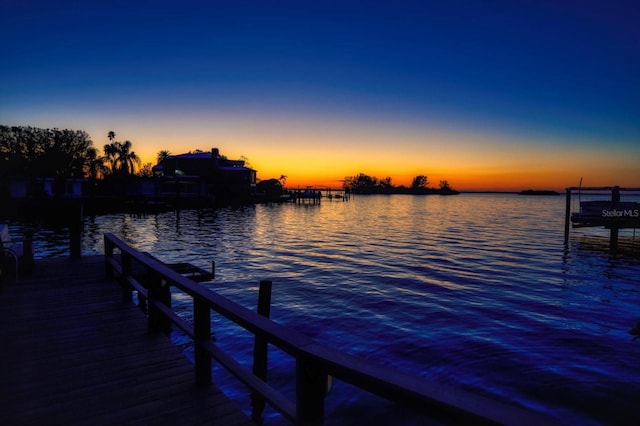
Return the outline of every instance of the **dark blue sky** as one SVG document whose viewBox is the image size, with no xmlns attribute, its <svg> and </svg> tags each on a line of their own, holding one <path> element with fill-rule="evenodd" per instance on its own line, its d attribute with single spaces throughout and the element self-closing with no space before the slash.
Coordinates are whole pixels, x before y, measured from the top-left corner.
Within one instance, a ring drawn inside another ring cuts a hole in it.
<svg viewBox="0 0 640 426">
<path fill-rule="evenodd" d="M 9 124 L 84 128 L 99 142 L 109 129 L 125 129 L 129 138 L 149 145 L 149 129 L 137 133 L 133 123 L 149 128 L 149 122 L 175 120 L 175 128 L 202 126 L 199 136 L 220 126 L 193 117 L 233 116 L 240 122 L 272 118 L 285 127 L 290 120 L 314 123 L 315 134 L 322 131 L 322 121 L 360 127 L 373 123 L 386 129 L 436 129 L 438 134 L 454 132 L 460 147 L 481 142 L 461 140 L 466 133 L 517 145 L 543 144 L 563 146 L 562 152 L 587 146 L 594 151 L 607 144 L 616 155 L 640 156 L 640 7 L 638 2 L 590 1 L 364 2 L 307 2 L 63 1 L 0 0 L 0 36 L 3 48 L 0 69 L 0 123 Z M 433 134 L 425 135 L 425 145 L 433 147 Z M 351 128 L 346 130 L 345 141 L 352 140 Z M 252 137 L 239 134 L 239 142 Z"/>
</svg>

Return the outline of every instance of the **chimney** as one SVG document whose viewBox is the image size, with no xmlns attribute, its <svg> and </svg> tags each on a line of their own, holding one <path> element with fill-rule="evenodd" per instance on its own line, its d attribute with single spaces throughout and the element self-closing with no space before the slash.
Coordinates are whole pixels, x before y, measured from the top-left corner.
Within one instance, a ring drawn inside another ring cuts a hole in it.
<svg viewBox="0 0 640 426">
<path fill-rule="evenodd" d="M 218 158 L 219 156 L 219 149 L 217 148 L 212 148 L 211 154 L 213 158 Z"/>
</svg>

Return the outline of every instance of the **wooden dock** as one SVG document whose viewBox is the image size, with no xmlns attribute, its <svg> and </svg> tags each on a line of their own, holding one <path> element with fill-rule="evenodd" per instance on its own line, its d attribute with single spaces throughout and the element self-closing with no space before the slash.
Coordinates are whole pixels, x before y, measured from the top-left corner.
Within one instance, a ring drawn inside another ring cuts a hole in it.
<svg viewBox="0 0 640 426">
<path fill-rule="evenodd" d="M 253 424 L 238 406 L 213 385 L 199 386 L 195 384 L 193 365 L 163 333 L 148 333 L 146 318 L 140 309 L 130 302 L 123 302 L 120 288 L 115 281 L 104 278 L 104 256 L 91 256 L 76 260 L 63 259 L 37 260 L 31 277 L 19 276 L 17 281 L 5 278 L 0 296 L 0 425 L 22 425 L 181 424 L 249 425 Z"/>
<path fill-rule="evenodd" d="M 146 253 L 134 249 L 114 235 L 107 233 L 104 237 L 106 255 L 74 259 L 36 260 L 32 275 L 5 282 L 0 297 L 0 425 L 46 425 L 179 424 L 252 425 L 248 416 L 212 384 L 212 359 L 248 387 L 247 401 L 252 407 L 251 418 L 260 424 L 266 402 L 295 425 L 317 426 L 325 423 L 325 401 L 329 376 L 402 405 L 438 424 L 489 424 L 550 425 L 558 423 L 548 416 L 389 368 L 374 364 L 315 342 L 311 338 L 270 320 L 260 307 L 254 312 L 197 283 Z M 212 340 L 211 313 L 224 316 L 255 336 L 253 368 L 246 366 L 215 343 L 219 339 L 230 338 L 218 334 Z M 274 345 L 295 359 L 295 399 L 286 396 L 266 381 L 267 345 Z M 194 345 L 194 364 L 190 363 L 163 333 L 149 330 L 165 330 L 174 325 L 191 338 Z M 169 297 L 172 286 L 192 297 L 193 321 L 185 321 L 172 310 Z M 130 301 L 134 289 L 146 301 L 147 317 Z"/>
</svg>

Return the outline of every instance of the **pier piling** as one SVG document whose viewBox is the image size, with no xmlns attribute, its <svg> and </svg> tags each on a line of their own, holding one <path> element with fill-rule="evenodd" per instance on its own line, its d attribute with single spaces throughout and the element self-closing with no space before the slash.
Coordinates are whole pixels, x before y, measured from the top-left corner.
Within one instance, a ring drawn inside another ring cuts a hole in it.
<svg viewBox="0 0 640 426">
<path fill-rule="evenodd" d="M 564 239 L 564 244 L 566 245 L 568 244 L 570 224 L 571 206 L 571 189 L 567 187 L 566 192 L 566 203 L 565 216 Z"/>
<path fill-rule="evenodd" d="M 613 252 L 617 251 L 618 245 L 619 227 L 614 225 L 610 229 L 610 251 Z M 611 199 L 611 211 L 616 210 L 620 201 L 620 190 L 618 186 L 614 186 L 612 190 Z"/>
<path fill-rule="evenodd" d="M 71 206 L 69 231 L 70 233 L 70 255 L 71 259 L 77 259 L 81 258 L 82 246 L 83 212 L 83 208 L 82 204 L 79 204 Z"/>
<path fill-rule="evenodd" d="M 212 383 L 212 359 L 210 355 L 204 347 L 203 343 L 211 341 L 212 334 L 211 331 L 211 312 L 210 307 L 207 302 L 201 299 L 194 299 L 193 306 L 194 333 L 195 337 L 194 342 L 195 374 L 196 383 L 200 386 L 205 386 Z"/>
<path fill-rule="evenodd" d="M 263 336 L 256 335 L 254 341 L 253 374 L 260 379 L 265 382 L 267 381 L 268 355 L 268 342 Z M 258 300 L 257 313 L 267 318 L 270 317 L 272 282 L 264 280 L 260 282 Z M 252 420 L 258 425 L 263 424 L 264 420 L 262 416 L 265 406 L 265 398 L 257 392 L 253 392 L 251 396 L 252 402 Z"/>
</svg>

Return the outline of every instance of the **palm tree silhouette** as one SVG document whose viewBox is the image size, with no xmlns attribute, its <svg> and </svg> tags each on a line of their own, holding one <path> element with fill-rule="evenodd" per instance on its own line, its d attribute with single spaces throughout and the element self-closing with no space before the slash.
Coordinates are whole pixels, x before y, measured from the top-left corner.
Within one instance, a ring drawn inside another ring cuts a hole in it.
<svg viewBox="0 0 640 426">
<path fill-rule="evenodd" d="M 104 145 L 105 160 L 108 161 L 111 174 L 119 173 L 123 175 L 134 175 L 137 166 L 140 167 L 141 161 L 135 152 L 131 150 L 132 143 L 128 140 L 123 143 L 115 140 L 115 134 L 112 130 L 108 132 L 108 137 L 111 142 L 108 144 Z"/>
<path fill-rule="evenodd" d="M 86 174 L 90 179 L 98 179 L 104 172 L 104 158 L 99 156 L 97 148 L 89 147 L 86 152 L 85 164 Z"/>
<path fill-rule="evenodd" d="M 158 164 L 162 162 L 168 157 L 171 155 L 171 152 L 167 150 L 162 150 L 158 152 L 157 157 L 157 162 Z"/>
<path fill-rule="evenodd" d="M 118 142 L 113 142 L 108 144 L 105 144 L 103 149 L 104 153 L 104 158 L 108 163 L 111 174 L 115 174 L 116 170 L 118 155 L 118 145 L 117 147 Z"/>
<path fill-rule="evenodd" d="M 141 161 L 134 151 L 131 151 L 132 143 L 128 140 L 123 143 L 115 142 L 117 149 L 117 157 L 116 164 L 119 165 L 119 170 L 125 175 L 134 175 L 136 166 L 140 167 Z"/>
</svg>

